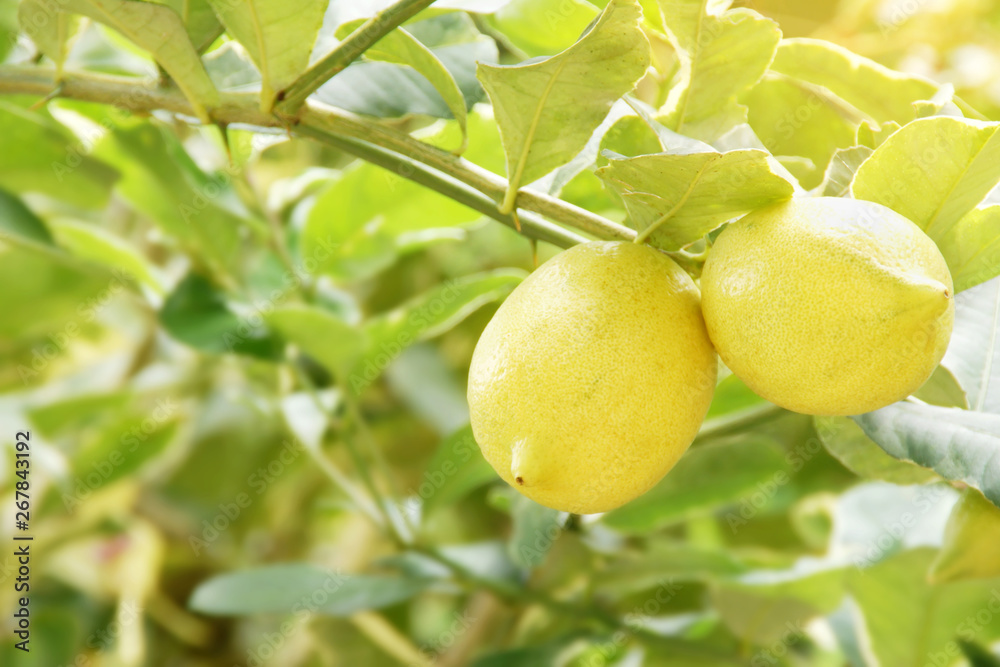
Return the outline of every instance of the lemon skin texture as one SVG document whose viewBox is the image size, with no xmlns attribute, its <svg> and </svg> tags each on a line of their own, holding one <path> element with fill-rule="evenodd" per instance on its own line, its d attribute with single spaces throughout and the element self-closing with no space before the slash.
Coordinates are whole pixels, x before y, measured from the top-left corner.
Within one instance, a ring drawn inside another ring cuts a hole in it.
<svg viewBox="0 0 1000 667">
<path fill-rule="evenodd" d="M 700 293 L 690 277 L 667 256 L 648 247 L 624 242 L 594 242 L 573 247 L 540 266 L 508 297 L 484 331 L 472 356 L 468 392 L 472 430 L 486 459 L 506 482 L 534 501 L 559 510 L 583 514 L 603 512 L 616 508 L 646 492 L 673 467 L 695 436 L 712 400 L 718 360 L 709 341 L 700 309 Z"/>
<path fill-rule="evenodd" d="M 710 336 L 724 363 L 758 395 L 792 411 L 816 415 L 851 415 L 873 411 L 909 396 L 928 379 L 946 351 L 954 319 L 953 284 L 948 268 L 936 245 L 910 220 L 879 204 L 843 198 L 799 198 L 751 213 L 722 231 L 711 249 L 702 274 L 703 311 Z"/>
</svg>

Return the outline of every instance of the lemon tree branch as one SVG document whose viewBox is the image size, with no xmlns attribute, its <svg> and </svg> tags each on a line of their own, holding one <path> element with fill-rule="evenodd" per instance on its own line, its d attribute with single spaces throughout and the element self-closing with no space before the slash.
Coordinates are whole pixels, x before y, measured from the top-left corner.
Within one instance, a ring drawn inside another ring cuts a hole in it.
<svg viewBox="0 0 1000 667">
<path fill-rule="evenodd" d="M 402 0 L 380 12 L 360 26 L 328 54 L 308 68 L 292 85 L 278 95 L 283 110 L 294 114 L 304 103 L 307 98 L 327 81 L 344 69 L 384 36 L 432 4 L 435 0 Z"/>
<path fill-rule="evenodd" d="M 587 239 L 562 227 L 569 227 L 599 238 L 634 240 L 634 231 L 555 197 L 522 189 L 517 198 L 518 215 L 500 212 L 498 204 L 507 190 L 506 179 L 461 158 L 350 112 L 310 103 L 304 106 L 297 119 L 272 115 L 260 111 L 256 93 L 228 93 L 220 95 L 219 104 L 206 110 L 213 122 L 230 125 L 287 130 L 294 134 L 327 143 L 434 189 L 498 221 L 520 230 L 526 236 L 568 247 Z M 179 90 L 155 86 L 154 82 L 128 77 L 77 72 L 65 74 L 59 85 L 58 97 L 105 104 L 135 112 L 166 111 L 189 117 L 192 123 L 198 122 L 193 109 Z M 51 95 L 57 88 L 54 70 L 35 67 L 9 66 L 0 68 L 0 94 Z"/>
</svg>

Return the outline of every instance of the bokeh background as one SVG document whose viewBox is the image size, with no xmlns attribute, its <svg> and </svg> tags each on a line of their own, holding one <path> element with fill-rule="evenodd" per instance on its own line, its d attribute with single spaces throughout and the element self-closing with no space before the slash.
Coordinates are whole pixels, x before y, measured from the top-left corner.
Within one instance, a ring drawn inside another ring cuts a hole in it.
<svg viewBox="0 0 1000 667">
<path fill-rule="evenodd" d="M 1000 636 L 998 579 L 929 583 L 924 573 L 940 557 L 940 531 L 960 493 L 921 470 L 886 464 L 888 472 L 859 475 L 838 443 L 859 443 L 864 437 L 842 421 L 818 422 L 766 406 L 732 377 L 723 381 L 705 429 L 680 471 L 648 498 L 607 519 L 568 517 L 528 504 L 504 486 L 480 458 L 466 425 L 465 380 L 475 342 L 499 303 L 523 274 L 555 252 L 394 175 L 307 140 L 231 127 L 227 147 L 216 128 L 195 128 L 163 114 L 143 117 L 62 99 L 32 110 L 35 99 L 4 95 L 0 100 L 0 184 L 44 218 L 59 243 L 89 260 L 0 239 L 0 508 L 0 616 L 4 629 L 0 664 L 58 666 L 437 665 L 868 665 L 872 653 L 907 657 L 884 665 L 999 664 L 985 653 Z M 818 36 L 896 69 L 949 84 L 986 118 L 1000 119 L 1000 3 L 986 0 L 766 0 L 741 4 L 777 20 L 786 36 Z M 513 2 L 501 12 L 428 23 L 413 30 L 459 57 L 512 61 L 565 49 L 594 16 L 586 2 Z M 345 73 L 337 99 L 442 145 L 454 145 L 457 130 L 432 94 L 385 63 Z M 307 301 L 322 305 L 342 327 L 366 332 L 381 342 L 358 367 L 334 378 L 339 339 L 326 359 L 283 348 L 273 330 L 313 325 L 294 318 L 264 326 L 267 309 Z M 31 431 L 32 655 L 12 649 L 14 499 L 13 434 Z M 147 76 L 156 66 L 115 32 L 90 23 L 75 42 L 67 66 Z M 479 105 L 470 116 L 470 160 L 503 174 L 502 152 L 489 109 Z M 296 614 L 259 613 L 289 584 L 353 593 L 353 603 L 305 602 Z M 624 213 L 587 171 L 563 190 L 564 198 L 617 219 Z M 377 522 L 414 525 L 429 553 L 403 554 Z M 243 85 L 231 51 L 222 40 L 208 50 L 233 89 Z M 312 570 L 273 570 L 250 583 L 215 577 L 267 565 L 309 563 Z M 5 64 L 30 62 L 36 54 L 25 37 L 3 40 Z M 935 641 L 961 634 L 981 663 L 942 652 Z M 860 543 L 875 551 L 849 552 L 872 567 L 818 568 Z M 0 33 L 17 34 L 17 2 L 1 0 Z M 385 508 L 361 509 L 370 484 L 395 501 Z M 333 236 L 336 253 L 302 237 L 309 227 Z M 460 564 L 467 577 L 457 583 L 442 573 L 441 557 Z M 351 2 L 332 3 L 329 25 L 351 18 Z M 662 101 L 666 81 L 644 81 L 643 97 Z M 395 97 L 365 86 L 399 76 Z M 609 610 L 635 622 L 616 629 L 600 616 Z M 547 12 L 564 12 L 555 29 L 539 27 Z M 464 92 L 472 103 L 483 96 L 467 75 Z M 898 535 L 893 527 L 907 511 L 917 518 Z"/>
</svg>

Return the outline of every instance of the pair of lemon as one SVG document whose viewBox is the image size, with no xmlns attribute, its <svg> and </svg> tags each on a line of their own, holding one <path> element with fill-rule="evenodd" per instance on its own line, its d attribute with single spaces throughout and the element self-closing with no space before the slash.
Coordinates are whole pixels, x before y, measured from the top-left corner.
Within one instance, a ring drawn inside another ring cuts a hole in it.
<svg viewBox="0 0 1000 667">
<path fill-rule="evenodd" d="M 822 415 L 848 415 L 871 411 L 907 397 L 926 381 L 946 351 L 953 323 L 953 284 L 946 264 L 933 241 L 909 220 L 878 204 L 841 198 L 800 198 L 752 213 L 723 230 L 711 249 L 701 277 L 701 292 L 686 272 L 663 253 L 646 246 L 620 242 L 594 242 L 568 249 L 539 268 L 512 293 L 486 328 L 472 358 L 468 394 L 473 431 L 486 459 L 509 484 L 541 504 L 577 514 L 612 510 L 647 491 L 671 469 L 695 437 L 711 402 L 716 382 L 717 352 L 727 366 L 761 397 L 795 412 Z"/>
</svg>

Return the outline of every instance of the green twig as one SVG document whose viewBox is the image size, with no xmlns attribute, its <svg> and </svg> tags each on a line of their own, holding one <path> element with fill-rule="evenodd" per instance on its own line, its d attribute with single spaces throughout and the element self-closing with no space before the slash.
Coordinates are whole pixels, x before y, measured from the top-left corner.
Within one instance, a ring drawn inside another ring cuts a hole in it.
<svg viewBox="0 0 1000 667">
<path fill-rule="evenodd" d="M 430 169 L 419 163 L 367 142 L 341 137 L 320 131 L 308 126 L 299 126 L 298 133 L 342 150 L 440 193 L 512 228 L 526 236 L 551 243 L 560 247 L 567 248 L 588 240 L 583 237 L 528 213 L 519 213 L 520 229 L 514 215 L 500 213 L 494 201 L 453 178 Z"/>
<path fill-rule="evenodd" d="M 497 202 L 503 201 L 509 190 L 508 181 L 484 168 L 436 147 L 347 111 L 313 104 L 302 116 L 300 123 L 335 135 L 349 137 L 370 142 L 431 167 L 481 192 Z M 636 234 L 633 230 L 586 210 L 547 194 L 523 188 L 517 191 L 516 208 L 532 211 L 565 225 L 603 239 L 633 240 Z"/>
<path fill-rule="evenodd" d="M 762 404 L 722 416 L 708 419 L 704 421 L 696 436 L 700 439 L 727 434 L 766 422 L 786 412 L 782 407 L 769 403 Z"/>
<path fill-rule="evenodd" d="M 402 495 L 393 473 L 376 439 L 369 428 L 356 398 L 344 382 L 340 382 L 338 386 L 353 429 L 365 446 L 387 484 L 390 491 L 390 499 L 394 501 L 396 507 L 400 506 L 396 501 L 401 499 Z M 412 525 L 404 510 L 398 510 L 402 523 L 402 530 L 395 524 L 393 516 L 386 511 L 387 517 L 397 537 L 404 543 L 408 544 L 412 542 L 417 533 L 416 527 Z"/>
<path fill-rule="evenodd" d="M 305 448 L 326 475 L 351 498 L 355 505 L 379 527 L 386 529 L 400 547 L 406 543 L 395 532 L 394 525 L 385 508 L 381 494 L 368 473 L 364 463 L 349 437 L 344 437 L 345 442 L 358 470 L 359 476 L 372 497 L 373 502 L 364 496 L 354 485 L 342 471 L 323 455 L 321 449 L 312 447 L 307 442 Z M 313 382 L 300 367 L 296 360 L 292 359 L 288 364 L 299 383 L 308 393 L 319 410 L 326 413 L 326 409 Z"/>
<path fill-rule="evenodd" d="M 702 658 L 720 658 L 721 654 L 706 648 L 693 641 L 662 636 L 646 628 L 639 619 L 632 623 L 628 623 L 614 614 L 592 605 L 557 600 L 546 594 L 521 585 L 516 585 L 478 576 L 449 558 L 434 547 L 416 546 L 410 548 L 444 566 L 452 572 L 458 582 L 465 585 L 469 590 L 487 590 L 509 603 L 520 603 L 537 604 L 563 617 L 569 617 L 594 623 L 606 630 L 623 632 L 656 644 L 679 655 L 695 656 Z"/>
<path fill-rule="evenodd" d="M 357 59 L 369 48 L 394 29 L 432 4 L 435 0 L 402 0 L 383 10 L 360 26 L 328 54 L 308 68 L 293 84 L 278 94 L 279 106 L 282 112 L 294 115 L 304 103 L 306 99 L 322 85 Z"/>
<path fill-rule="evenodd" d="M 223 93 L 219 105 L 208 110 L 213 122 L 240 126 L 287 129 L 298 135 L 326 141 L 351 140 L 377 146 L 384 154 L 395 154 L 425 166 L 425 173 L 432 173 L 436 179 L 420 174 L 412 179 L 427 186 L 432 181 L 439 184 L 439 191 L 506 224 L 513 224 L 513 217 L 497 213 L 497 204 L 507 190 L 506 179 L 463 159 L 402 133 L 346 111 L 311 104 L 303 108 L 299 118 L 280 117 L 260 111 L 258 95 L 251 93 Z M 136 78 L 91 73 L 75 72 L 64 77 L 60 97 L 110 105 L 142 113 L 158 110 L 173 112 L 194 119 L 196 115 L 184 95 L 176 89 L 157 87 Z M 560 224 L 603 239 L 633 240 L 636 232 L 610 220 L 552 196 L 521 188 L 516 203 L 521 221 L 531 218 L 523 211 L 531 211 Z M 54 71 L 38 67 L 0 66 L 0 94 L 49 94 L 54 86 Z M 551 240 L 558 245 L 580 242 L 583 238 L 562 230 L 561 241 Z M 546 233 L 551 235 L 558 227 L 549 224 Z M 440 173 L 451 180 L 440 179 Z"/>
</svg>

